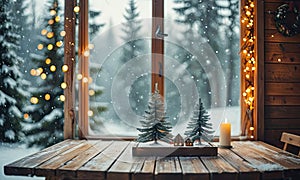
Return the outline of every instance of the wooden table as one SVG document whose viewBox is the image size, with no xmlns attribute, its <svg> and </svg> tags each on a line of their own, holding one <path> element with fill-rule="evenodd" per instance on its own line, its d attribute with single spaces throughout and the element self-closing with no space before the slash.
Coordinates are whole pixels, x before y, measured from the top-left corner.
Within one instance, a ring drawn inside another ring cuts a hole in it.
<svg viewBox="0 0 300 180">
<path fill-rule="evenodd" d="M 218 149 L 218 156 L 206 157 L 167 157 L 163 158 L 155 157 L 132 157 L 132 148 L 137 143 L 126 141 L 110 141 L 70 140 L 66 140 L 34 154 L 21 159 L 5 166 L 4 169 L 6 175 L 40 176 L 44 176 L 50 179 L 118 179 L 122 180 L 131 179 L 173 179 L 205 179 L 216 180 L 220 179 L 224 180 L 239 179 L 245 180 L 264 179 L 300 179 L 300 158 L 296 156 L 262 142 L 247 141 L 243 142 L 240 141 L 232 142 L 233 149 Z"/>
</svg>

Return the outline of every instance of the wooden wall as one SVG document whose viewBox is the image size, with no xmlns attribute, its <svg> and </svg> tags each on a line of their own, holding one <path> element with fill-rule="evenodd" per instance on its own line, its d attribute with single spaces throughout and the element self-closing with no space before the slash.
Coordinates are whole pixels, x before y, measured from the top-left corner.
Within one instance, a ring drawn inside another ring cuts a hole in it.
<svg viewBox="0 0 300 180">
<path fill-rule="evenodd" d="M 300 135 L 300 34 L 290 37 L 286 37 L 280 34 L 277 30 L 273 19 L 274 15 L 268 12 L 275 12 L 278 6 L 282 5 L 284 3 L 288 3 L 288 1 L 278 0 L 265 0 L 264 3 L 264 67 L 264 133 L 264 141 L 282 148 L 283 144 L 279 141 L 282 132 L 289 132 Z M 258 25 L 261 25 L 258 21 Z"/>
</svg>

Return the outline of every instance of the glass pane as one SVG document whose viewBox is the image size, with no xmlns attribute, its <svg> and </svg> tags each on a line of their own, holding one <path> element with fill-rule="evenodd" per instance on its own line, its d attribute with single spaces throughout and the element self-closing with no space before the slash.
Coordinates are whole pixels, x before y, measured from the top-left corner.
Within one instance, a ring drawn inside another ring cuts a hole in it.
<svg viewBox="0 0 300 180">
<path fill-rule="evenodd" d="M 101 11 L 95 22 L 103 25 L 95 35 L 91 38 L 91 43 L 95 48 L 91 51 L 90 62 L 90 75 L 94 81 L 90 85 L 90 115 L 89 119 L 90 129 L 90 133 L 105 136 L 136 136 L 138 132 L 136 128 L 140 126 L 139 121 L 144 112 L 147 107 L 150 90 L 151 74 L 150 75 L 151 59 L 151 6 L 152 2 L 148 0 L 130 1 L 132 0 L 118 0 L 104 1 L 92 0 L 90 6 L 91 10 Z"/>
<path fill-rule="evenodd" d="M 166 75 L 165 86 L 166 104 L 168 105 L 167 114 L 171 118 L 175 133 L 184 133 L 188 122 L 192 114 L 195 103 L 201 98 L 204 106 L 208 111 L 213 125 L 213 129 L 216 130 L 215 135 L 219 134 L 218 130 L 220 122 L 226 119 L 232 124 L 232 135 L 240 135 L 240 67 L 239 48 L 240 36 L 239 31 L 240 27 L 239 22 L 239 0 L 192 1 L 181 1 L 167 0 L 165 3 L 165 32 L 169 36 L 165 40 L 165 77 Z"/>
</svg>

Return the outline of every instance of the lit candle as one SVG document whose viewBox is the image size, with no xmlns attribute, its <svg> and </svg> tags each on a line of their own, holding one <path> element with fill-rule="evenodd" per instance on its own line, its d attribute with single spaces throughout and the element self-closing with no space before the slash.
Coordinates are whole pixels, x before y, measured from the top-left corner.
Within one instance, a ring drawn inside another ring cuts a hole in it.
<svg viewBox="0 0 300 180">
<path fill-rule="evenodd" d="M 231 147 L 231 124 L 229 123 L 225 120 L 225 122 L 222 122 L 220 126 L 220 130 L 219 145 L 222 147 Z"/>
</svg>

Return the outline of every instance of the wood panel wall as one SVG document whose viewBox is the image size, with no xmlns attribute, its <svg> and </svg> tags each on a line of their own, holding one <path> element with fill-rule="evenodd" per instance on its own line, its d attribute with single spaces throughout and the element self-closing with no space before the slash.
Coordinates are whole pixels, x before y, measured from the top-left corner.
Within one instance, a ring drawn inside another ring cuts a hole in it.
<svg viewBox="0 0 300 180">
<path fill-rule="evenodd" d="M 264 7 L 264 59 L 264 135 L 264 139 L 266 142 L 282 148 L 283 144 L 279 141 L 282 132 L 288 132 L 300 135 L 300 34 L 290 37 L 285 37 L 278 32 L 275 25 L 274 16 L 275 15 L 269 12 L 275 12 L 279 6 L 285 3 L 289 3 L 289 1 L 277 0 L 265 0 Z M 259 27 L 263 25 L 258 22 Z"/>
</svg>

